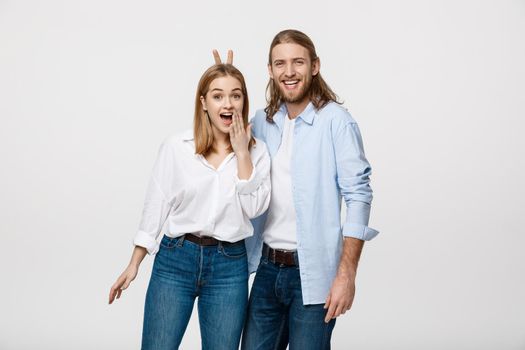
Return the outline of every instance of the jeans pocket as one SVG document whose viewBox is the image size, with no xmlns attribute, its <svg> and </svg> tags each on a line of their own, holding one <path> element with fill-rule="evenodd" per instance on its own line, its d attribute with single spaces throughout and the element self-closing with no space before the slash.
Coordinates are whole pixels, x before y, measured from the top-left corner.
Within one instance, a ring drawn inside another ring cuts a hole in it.
<svg viewBox="0 0 525 350">
<path fill-rule="evenodd" d="M 231 258 L 241 258 L 247 255 L 246 248 L 245 246 L 244 241 L 236 244 L 221 244 L 220 251 L 220 253 L 226 257 Z"/>
<path fill-rule="evenodd" d="M 259 265 L 267 265 L 269 264 L 269 260 L 268 257 L 267 257 L 263 255 L 262 257 L 261 255 L 261 258 L 259 262 Z"/>
<path fill-rule="evenodd" d="M 176 247 L 178 242 L 181 237 L 179 237 L 173 238 L 166 235 L 164 235 L 160 243 L 160 246 L 163 248 L 168 249 L 172 249 Z"/>
</svg>

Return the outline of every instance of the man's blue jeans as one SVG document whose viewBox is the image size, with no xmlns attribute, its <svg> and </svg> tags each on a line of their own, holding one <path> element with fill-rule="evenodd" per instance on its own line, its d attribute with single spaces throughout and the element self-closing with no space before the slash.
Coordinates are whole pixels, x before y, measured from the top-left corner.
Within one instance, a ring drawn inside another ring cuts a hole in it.
<svg viewBox="0 0 525 350">
<path fill-rule="evenodd" d="M 240 338 L 245 317 L 248 294 L 248 271 L 244 240 L 233 244 L 222 244 L 204 247 L 181 238 L 171 238 L 164 236 L 159 250 L 156 256 L 146 297 L 143 330 L 142 349 L 156 349 L 160 350 L 177 349 L 180 344 L 191 315 L 195 299 L 198 297 L 198 310 L 202 345 L 203 349 L 220 349 L 229 350 L 238 349 Z"/>
<path fill-rule="evenodd" d="M 287 267 L 269 262 L 267 258 L 263 257 L 260 262 L 250 294 L 247 317 L 242 342 L 242 350 L 263 350 L 285 349 L 289 343 L 289 350 L 315 350 L 330 349 L 330 339 L 335 323 L 335 319 L 325 324 L 324 319 L 327 310 L 323 308 L 324 304 L 308 305 L 303 305 L 299 267 Z"/>
</svg>

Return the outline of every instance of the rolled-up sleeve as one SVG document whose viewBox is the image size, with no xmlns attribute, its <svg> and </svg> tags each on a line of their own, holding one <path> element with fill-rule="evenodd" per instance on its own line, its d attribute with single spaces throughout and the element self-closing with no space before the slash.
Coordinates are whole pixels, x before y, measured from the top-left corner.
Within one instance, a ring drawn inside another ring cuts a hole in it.
<svg viewBox="0 0 525 350">
<path fill-rule="evenodd" d="M 257 150 L 252 150 L 252 157 L 253 169 L 250 178 L 246 180 L 239 179 L 237 175 L 235 178 L 235 183 L 236 189 L 243 212 L 251 219 L 263 214 L 267 209 L 269 205 L 271 185 L 270 176 L 270 157 L 266 148 L 266 145 L 261 140 L 257 140 L 256 146 Z"/>
<path fill-rule="evenodd" d="M 157 238 L 166 220 L 171 208 L 171 203 L 166 194 L 166 188 L 165 184 L 170 182 L 173 176 L 173 153 L 169 144 L 165 142 L 161 145 L 149 182 L 146 193 L 142 216 L 138 231 L 134 239 L 133 244 L 146 248 L 149 254 L 155 254 L 159 248 L 159 244 Z"/>
<path fill-rule="evenodd" d="M 346 204 L 346 219 L 342 229 L 342 232 L 345 237 L 351 237 L 367 241 L 375 237 L 379 232 L 369 227 L 368 224 L 372 199 L 372 190 L 370 186 L 370 182 L 371 168 L 365 156 L 363 146 L 361 135 L 357 123 L 353 122 L 347 122 L 343 127 L 338 127 L 334 139 L 334 144 L 337 167 L 337 182 L 342 196 Z"/>
</svg>

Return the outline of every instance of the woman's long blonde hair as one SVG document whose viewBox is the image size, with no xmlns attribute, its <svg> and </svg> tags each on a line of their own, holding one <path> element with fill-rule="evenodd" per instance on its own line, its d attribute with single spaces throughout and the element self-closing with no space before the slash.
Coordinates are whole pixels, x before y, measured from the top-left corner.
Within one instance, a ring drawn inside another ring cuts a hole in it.
<svg viewBox="0 0 525 350">
<path fill-rule="evenodd" d="M 203 108 L 201 101 L 201 96 L 205 97 L 209 90 L 212 81 L 221 77 L 230 76 L 236 79 L 240 82 L 243 96 L 243 105 L 242 116 L 245 127 L 248 125 L 249 102 L 246 84 L 243 75 L 237 68 L 230 64 L 224 64 L 220 63 L 212 66 L 204 72 L 198 84 L 195 100 L 194 127 L 194 137 L 196 154 L 206 155 L 213 150 L 214 137 L 211 122 L 207 113 Z M 252 136 L 249 145 L 249 149 L 256 143 Z M 228 150 L 232 151 L 231 144 Z"/>
</svg>

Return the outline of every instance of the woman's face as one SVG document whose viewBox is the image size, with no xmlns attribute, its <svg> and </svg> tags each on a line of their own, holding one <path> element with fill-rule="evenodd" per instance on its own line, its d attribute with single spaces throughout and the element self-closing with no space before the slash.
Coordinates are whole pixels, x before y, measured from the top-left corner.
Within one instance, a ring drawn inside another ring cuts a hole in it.
<svg viewBox="0 0 525 350">
<path fill-rule="evenodd" d="M 241 84 L 237 79 L 230 76 L 225 76 L 214 79 L 211 83 L 206 96 L 201 96 L 200 99 L 204 110 L 208 112 L 214 133 L 218 132 L 228 134 L 232 120 L 233 113 L 242 116 L 244 97 L 241 86 Z"/>
</svg>

